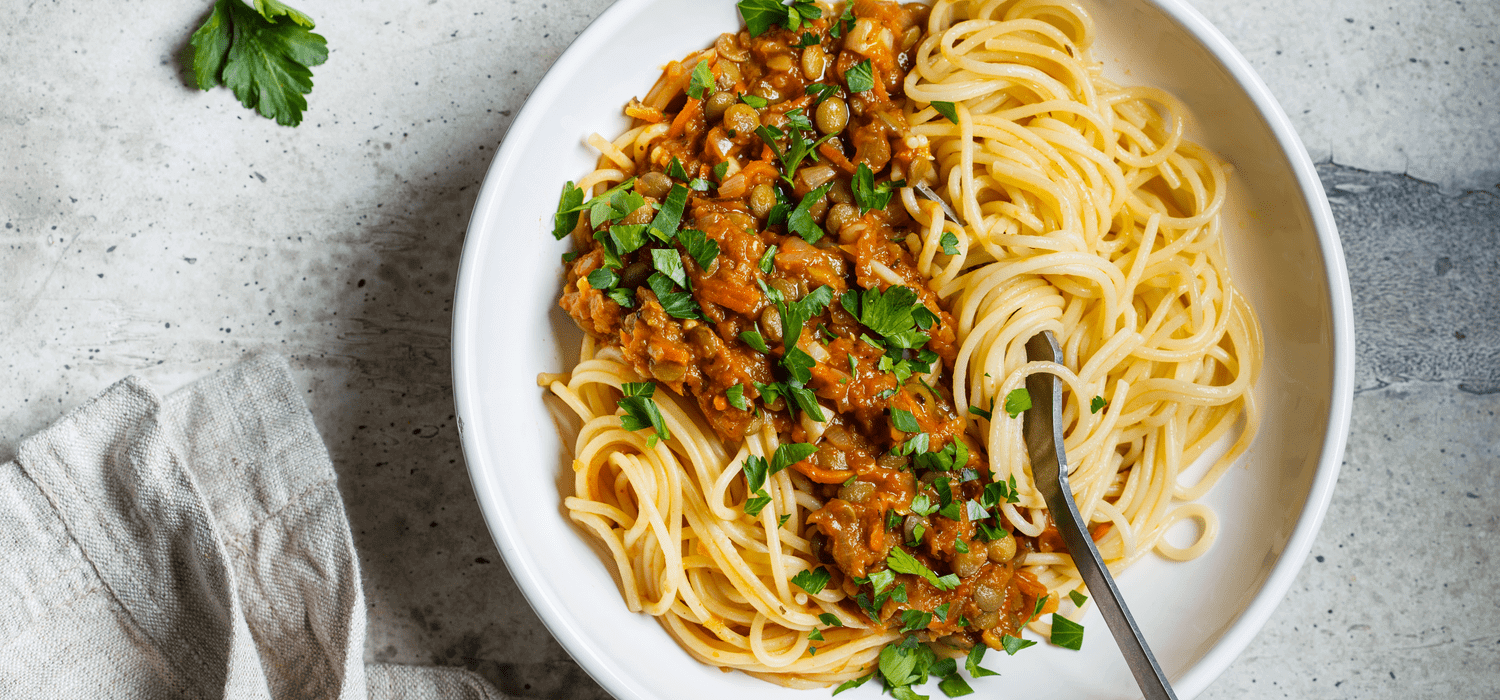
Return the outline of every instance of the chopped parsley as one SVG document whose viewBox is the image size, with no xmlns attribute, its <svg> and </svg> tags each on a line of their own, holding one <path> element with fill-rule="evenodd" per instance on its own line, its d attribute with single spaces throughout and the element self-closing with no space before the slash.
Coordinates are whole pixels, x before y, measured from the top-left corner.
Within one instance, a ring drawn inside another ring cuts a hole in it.
<svg viewBox="0 0 1500 700">
<path fill-rule="evenodd" d="M 661 274 L 666 276 L 678 285 L 690 289 L 690 284 L 687 278 L 680 254 L 674 248 L 657 248 L 650 251 L 654 268 Z"/>
<path fill-rule="evenodd" d="M 829 97 L 835 95 L 839 89 L 836 85 L 829 83 L 815 83 L 805 87 L 805 93 L 814 96 L 813 106 L 819 105 Z"/>
<path fill-rule="evenodd" d="M 783 443 L 777 447 L 770 463 L 769 474 L 775 474 L 798 462 L 807 458 L 817 451 L 817 447 L 811 444 L 803 443 Z"/>
<path fill-rule="evenodd" d="M 839 38 L 853 29 L 856 19 L 853 13 L 853 3 L 848 3 L 843 13 L 833 24 L 830 29 L 830 34 L 835 38 Z"/>
<path fill-rule="evenodd" d="M 845 80 L 849 90 L 854 93 L 859 93 L 871 90 L 875 84 L 871 61 L 867 59 L 847 69 L 845 76 Z"/>
<path fill-rule="evenodd" d="M 1012 473 L 1006 481 L 999 481 L 986 484 L 980 498 L 981 505 L 986 508 L 993 508 L 1002 504 L 1014 504 L 1019 502 L 1019 495 L 1014 475 Z"/>
<path fill-rule="evenodd" d="M 700 60 L 692 72 L 689 85 L 687 91 L 690 97 L 701 100 L 706 96 L 712 94 L 715 86 L 714 78 L 706 60 Z"/>
<path fill-rule="evenodd" d="M 864 676 L 841 683 L 831 694 L 836 695 L 847 690 L 858 688 L 874 676 L 876 672 L 873 672 Z"/>
<path fill-rule="evenodd" d="M 922 516 L 926 516 L 936 512 L 938 508 L 937 504 L 931 503 L 930 498 L 925 494 L 919 492 L 913 499 L 909 507 L 912 512 Z"/>
<path fill-rule="evenodd" d="M 940 244 L 943 254 L 952 256 L 959 254 L 958 241 L 955 235 L 950 231 L 945 231 L 940 238 Z"/>
<path fill-rule="evenodd" d="M 1082 606 L 1088 599 L 1088 597 L 1077 590 L 1073 590 L 1068 593 L 1068 596 L 1075 606 Z"/>
<path fill-rule="evenodd" d="M 678 240 L 682 243 L 687 252 L 703 271 L 708 271 L 713 264 L 720 251 L 719 244 L 701 231 L 694 229 L 682 229 L 677 236 Z"/>
<path fill-rule="evenodd" d="M 768 274 L 774 269 L 774 259 L 779 246 L 774 245 L 770 245 L 758 260 L 757 266 L 763 273 Z"/>
<path fill-rule="evenodd" d="M 1008 393 L 1005 400 L 1004 409 L 1009 416 L 1013 418 L 1032 407 L 1032 401 L 1028 391 L 1023 387 L 1014 390 Z"/>
<path fill-rule="evenodd" d="M 654 448 L 659 438 L 664 440 L 671 439 L 671 435 L 657 406 L 652 397 L 654 393 L 654 384 L 650 382 L 625 382 L 621 388 L 624 395 L 617 402 L 617 407 L 626 412 L 621 417 L 622 427 L 630 431 L 637 431 L 652 428 L 654 432 L 647 439 L 648 448 Z"/>
<path fill-rule="evenodd" d="M 852 179 L 852 190 L 855 201 L 858 206 L 860 214 L 864 214 L 873 209 L 885 209 L 893 195 L 892 188 L 905 186 L 905 181 L 886 181 L 875 185 L 873 172 L 865 163 L 861 162 L 856 166 L 856 170 Z"/>
<path fill-rule="evenodd" d="M 742 331 L 738 336 L 740 340 L 744 342 L 752 348 L 762 353 L 770 353 L 769 349 L 763 337 L 758 331 L 752 330 Z"/>
<path fill-rule="evenodd" d="M 727 388 L 725 394 L 727 402 L 736 409 L 744 411 L 750 410 L 752 404 L 744 397 L 744 385 L 737 384 Z"/>
<path fill-rule="evenodd" d="M 744 507 L 744 512 L 753 517 L 758 515 L 771 500 L 770 496 L 763 490 L 758 490 L 753 497 L 747 498 Z"/>
<path fill-rule="evenodd" d="M 601 267 L 588 274 L 586 278 L 590 286 L 597 290 L 606 290 L 614 286 L 618 283 L 619 279 L 614 271 L 606 267 Z"/>
<path fill-rule="evenodd" d="M 769 101 L 765 98 L 760 97 L 749 93 L 740 94 L 740 100 L 749 106 L 757 110 L 764 109 L 769 105 Z"/>
<path fill-rule="evenodd" d="M 674 184 L 661 208 L 651 223 L 649 229 L 651 233 L 663 242 L 669 242 L 676 233 L 689 195 L 689 189 L 682 185 Z"/>
<path fill-rule="evenodd" d="M 800 37 L 797 43 L 791 45 L 797 48 L 804 48 L 821 44 L 821 39 L 816 33 L 808 32 L 804 32 Z"/>
<path fill-rule="evenodd" d="M 631 308 L 635 305 L 635 290 L 616 287 L 607 291 L 608 296 L 622 307 Z"/>
<path fill-rule="evenodd" d="M 832 187 L 832 183 L 826 183 L 807 194 L 788 217 L 787 222 L 787 228 L 798 235 L 808 243 L 815 243 L 825 235 L 823 230 L 814 220 L 811 214 L 811 209 L 813 205 L 825 196 Z"/>
<path fill-rule="evenodd" d="M 924 306 L 918 301 L 915 292 L 904 286 L 892 286 L 883 293 L 876 289 L 868 290 L 860 295 L 858 316 L 862 324 L 884 337 L 889 345 L 899 348 L 915 349 L 926 343 L 930 338 L 915 329 L 916 321 L 914 317 L 915 306 Z"/>
<path fill-rule="evenodd" d="M 687 181 L 689 177 L 684 167 L 678 157 L 673 156 L 666 169 L 665 173 L 671 178 L 681 181 Z"/>
<path fill-rule="evenodd" d="M 829 134 L 815 140 L 808 138 L 805 134 L 812 130 L 799 128 L 800 124 L 795 121 L 788 121 L 789 133 L 775 126 L 762 125 L 754 131 L 773 152 L 781 163 L 783 171 L 783 178 L 788 184 L 793 183 L 793 178 L 802 161 L 811 154 L 816 161 L 815 149 L 835 134 Z M 787 139 L 787 147 L 784 151 L 779 148 L 778 141 L 783 138 Z"/>
<path fill-rule="evenodd" d="M 1025 648 L 1036 645 L 1036 641 L 1023 639 L 1006 634 L 1002 636 L 1001 640 L 1003 648 L 1007 654 L 1012 655 Z"/>
<path fill-rule="evenodd" d="M 1092 414 L 1096 414 L 1101 410 L 1107 407 L 1107 401 L 1101 396 L 1095 396 L 1091 401 L 1090 407 Z"/>
<path fill-rule="evenodd" d="M 907 609 L 902 612 L 902 626 L 899 631 L 906 632 L 915 631 L 921 629 L 926 629 L 932 621 L 932 614 L 924 611 L 914 610 Z"/>
<path fill-rule="evenodd" d="M 664 310 L 673 317 L 683 319 L 698 318 L 699 306 L 690 293 L 674 291 L 674 283 L 672 279 L 660 272 L 655 272 L 648 279 L 648 285 L 655 294 Z M 677 262 L 680 266 L 680 257 Z M 675 256 L 675 251 L 670 251 Z"/>
<path fill-rule="evenodd" d="M 892 424 L 896 429 L 906 433 L 916 433 L 920 432 L 920 427 L 912 412 L 898 408 L 891 408 L 891 415 Z"/>
<path fill-rule="evenodd" d="M 962 677 L 956 673 L 947 674 L 939 684 L 939 689 L 949 697 L 957 697 L 972 694 L 974 691 Z"/>
<path fill-rule="evenodd" d="M 1058 613 L 1054 613 L 1052 617 L 1052 623 L 1051 642 L 1058 646 L 1073 650 L 1080 650 L 1083 640 L 1084 627 Z"/>
<path fill-rule="evenodd" d="M 993 401 L 990 409 L 982 409 L 976 406 L 969 406 L 967 410 L 972 415 L 978 416 L 988 420 L 992 420 Z"/>
<path fill-rule="evenodd" d="M 792 350 L 801 336 L 804 325 L 812 317 L 823 312 L 832 297 L 832 289 L 825 285 L 814 290 L 795 302 L 786 302 L 779 292 L 772 291 L 771 297 L 781 317 L 784 348 L 788 352 Z"/>
<path fill-rule="evenodd" d="M 831 576 L 827 569 L 822 566 L 810 571 L 804 569 L 792 577 L 791 582 L 810 594 L 815 595 L 821 592 L 831 580 Z"/>
<path fill-rule="evenodd" d="M 955 104 L 953 102 L 939 101 L 934 101 L 930 103 L 934 110 L 954 124 L 957 124 L 959 120 Z"/>
<path fill-rule="evenodd" d="M 749 455 L 742 464 L 742 470 L 746 477 L 748 489 L 752 491 L 760 491 L 763 487 L 768 476 L 768 465 L 764 458 L 754 455 Z"/>
<path fill-rule="evenodd" d="M 958 576 L 951 574 L 939 577 L 926 566 L 909 553 L 899 547 L 893 547 L 890 551 L 886 562 L 889 569 L 897 572 L 920 576 L 940 590 L 950 590 L 958 585 Z"/>
<path fill-rule="evenodd" d="M 973 647 L 967 656 L 965 663 L 965 670 L 967 670 L 971 677 L 976 678 L 988 676 L 999 675 L 998 673 L 980 666 L 988 647 L 982 644 L 978 644 Z"/>
<path fill-rule="evenodd" d="M 577 224 L 580 209 L 583 203 L 584 191 L 576 186 L 572 181 L 567 181 L 564 186 L 554 218 L 554 226 L 553 235 L 556 240 L 561 240 L 570 234 Z"/>
<path fill-rule="evenodd" d="M 844 626 L 840 619 L 835 615 L 831 613 L 823 613 L 818 615 L 818 619 L 825 625 L 832 627 L 842 627 Z"/>
<path fill-rule="evenodd" d="M 628 253 L 638 249 L 646 242 L 644 235 L 645 225 L 622 225 L 612 225 L 609 229 L 609 238 L 620 254 Z"/>
</svg>

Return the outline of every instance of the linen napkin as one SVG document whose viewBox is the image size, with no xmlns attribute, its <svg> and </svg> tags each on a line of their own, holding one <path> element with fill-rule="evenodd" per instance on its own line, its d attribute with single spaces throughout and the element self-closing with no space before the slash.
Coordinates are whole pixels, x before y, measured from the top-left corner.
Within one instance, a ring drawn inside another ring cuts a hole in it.
<svg viewBox="0 0 1500 700">
<path fill-rule="evenodd" d="M 258 356 L 162 399 L 138 379 L 130 376 L 19 446 L 17 460 L 0 465 L 0 698 L 193 698 L 485 700 L 503 697 L 489 683 L 465 670 L 364 664 L 365 608 L 355 552 L 329 456 L 280 356 Z"/>
</svg>

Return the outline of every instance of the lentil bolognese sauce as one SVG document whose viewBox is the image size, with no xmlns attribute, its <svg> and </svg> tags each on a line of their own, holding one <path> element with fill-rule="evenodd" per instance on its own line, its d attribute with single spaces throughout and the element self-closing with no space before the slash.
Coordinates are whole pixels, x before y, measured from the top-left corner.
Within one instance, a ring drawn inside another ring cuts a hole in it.
<svg viewBox="0 0 1500 700">
<path fill-rule="evenodd" d="M 1173 511 L 1163 504 L 1205 490 L 1254 433 L 1255 416 L 1246 391 L 1260 360 L 1254 316 L 1229 286 L 1216 233 L 1223 178 L 1211 156 L 1180 140 L 1181 128 L 1123 98 L 1079 108 L 1044 99 L 1052 84 L 1019 72 L 1048 107 L 1020 113 L 1040 133 L 1099 128 L 1076 141 L 1050 135 L 1071 150 L 1103 149 L 1072 176 L 1096 189 L 1082 195 L 993 172 L 981 197 L 963 174 L 1004 156 L 1042 170 L 1035 139 L 975 156 L 986 110 L 1015 107 L 1007 86 L 974 89 L 989 72 L 972 66 L 968 84 L 942 83 L 960 56 L 1030 66 L 1057 60 L 1079 103 L 1097 101 L 1086 54 L 1089 25 L 1076 6 L 1033 1 L 921 4 L 747 0 L 737 3 L 746 27 L 667 67 L 649 93 L 624 107 L 631 127 L 617 139 L 589 138 L 601 155 L 596 171 L 563 189 L 552 233 L 571 242 L 560 305 L 587 334 L 574 371 L 538 377 L 582 419 L 574 451 L 575 490 L 568 513 L 611 550 L 627 607 L 652 614 L 698 660 L 794 687 L 859 684 L 878 674 L 898 694 L 934 676 L 950 696 L 968 692 L 955 658 L 976 678 L 985 649 L 1024 649 L 1023 629 L 1070 597 L 1074 613 L 1087 599 L 1018 456 L 1019 414 L 1029 403 L 1016 351 L 1038 328 L 1058 331 L 1070 355 L 1067 383 L 1070 461 L 1080 465 L 1081 504 L 1108 559 L 1127 563 L 1152 548 L 1177 556 L 1159 537 L 1175 521 L 1195 517 L 1205 524 L 1191 558 L 1212 542 L 1211 512 L 1193 503 Z M 1197 488 L 1176 487 L 1176 473 L 1245 415 L 1250 426 Z M 1008 250 L 913 198 L 909 183 L 933 184 Z M 1066 249 L 1080 229 L 1103 265 L 1129 268 L 1129 288 Z M 1077 649 L 1083 630 L 1059 613 L 1049 627 L 1053 643 Z M 1212 279 L 1199 294 L 1159 282 L 1188 268 Z M 1141 265 L 1156 252 L 1199 256 L 1164 273 Z M 1173 346 L 1137 362 L 1119 338 Z M 1172 403 L 1186 378 L 1219 393 Z M 1001 286 L 985 275 L 1016 259 L 1027 265 Z M 1023 257 L 1055 251 L 1068 256 L 1052 270 Z M 1167 468 L 1152 462 L 1169 427 Z M 996 14 L 965 24 L 965 10 Z M 1135 306 L 1151 319 L 1138 334 Z M 1168 149 L 1186 151 L 1191 160 L 1170 161 Z M 1057 213 L 1069 200 L 1084 214 Z"/>
</svg>

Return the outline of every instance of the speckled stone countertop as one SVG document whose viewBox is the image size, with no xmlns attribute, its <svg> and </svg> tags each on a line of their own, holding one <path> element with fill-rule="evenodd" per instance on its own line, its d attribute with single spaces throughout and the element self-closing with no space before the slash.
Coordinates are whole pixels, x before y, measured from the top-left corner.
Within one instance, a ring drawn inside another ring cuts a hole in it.
<svg viewBox="0 0 1500 700">
<path fill-rule="evenodd" d="M 372 660 L 466 666 L 520 698 L 599 698 L 607 696 L 568 657 L 527 606 L 493 547 L 470 490 L 453 418 L 449 355 L 451 301 L 458 255 L 478 185 L 516 110 L 561 51 L 608 3 L 603 0 L 293 3 L 316 18 L 331 47 L 302 127 L 282 128 L 241 108 L 226 90 L 191 90 L 178 53 L 209 8 L 206 0 L 100 4 L 61 0 L 20 4 L 0 15 L 0 429 L 0 459 L 11 458 L 15 443 L 128 373 L 168 390 L 262 349 L 289 355 L 338 470 L 365 576 Z M 1310 560 L 1268 626 L 1202 698 L 1428 698 L 1500 696 L 1500 603 L 1491 588 L 1500 577 L 1500 51 L 1500 2 L 1330 0 L 1193 0 L 1255 66 L 1287 111 L 1320 168 L 1347 253 L 1355 304 L 1359 373 L 1352 435 L 1334 500 Z"/>
</svg>

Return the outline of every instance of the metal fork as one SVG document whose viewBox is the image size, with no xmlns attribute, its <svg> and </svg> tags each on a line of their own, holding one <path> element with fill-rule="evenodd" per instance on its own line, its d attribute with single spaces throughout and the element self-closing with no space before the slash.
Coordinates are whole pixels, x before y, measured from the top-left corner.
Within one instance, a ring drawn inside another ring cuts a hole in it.
<svg viewBox="0 0 1500 700">
<path fill-rule="evenodd" d="M 1087 529 L 1071 495 L 1062 430 L 1062 387 L 1060 378 L 1046 372 L 1027 376 L 1026 387 L 1033 405 L 1025 411 L 1023 430 L 1035 482 L 1078 570 L 1124 656 L 1146 700 L 1176 700 L 1176 696 L 1124 602 Z M 1043 332 L 1031 338 L 1026 346 L 1028 360 L 1062 363 L 1062 352 L 1051 332 Z"/>
</svg>

